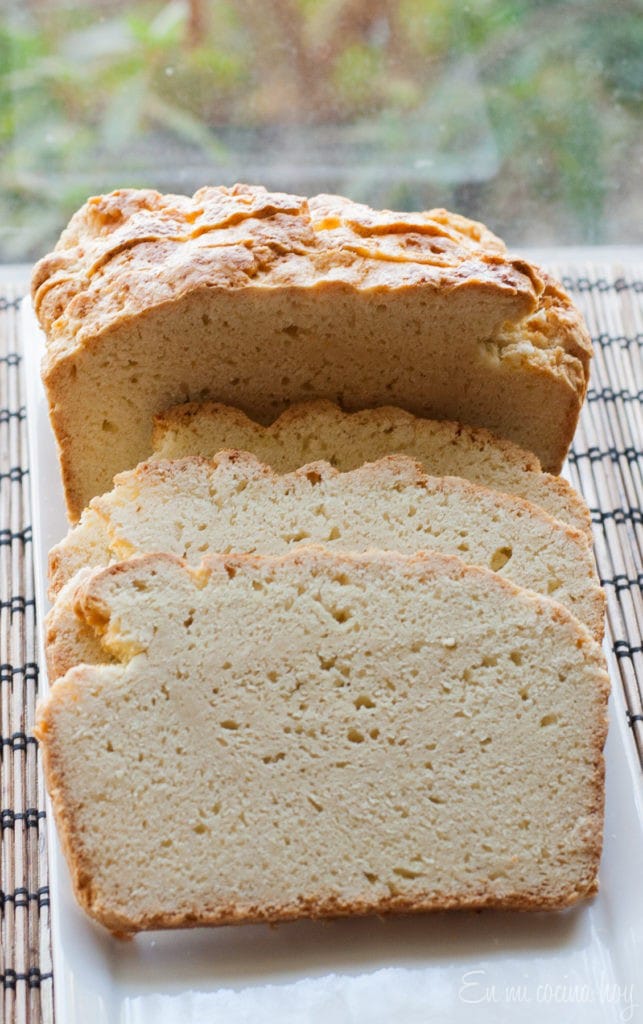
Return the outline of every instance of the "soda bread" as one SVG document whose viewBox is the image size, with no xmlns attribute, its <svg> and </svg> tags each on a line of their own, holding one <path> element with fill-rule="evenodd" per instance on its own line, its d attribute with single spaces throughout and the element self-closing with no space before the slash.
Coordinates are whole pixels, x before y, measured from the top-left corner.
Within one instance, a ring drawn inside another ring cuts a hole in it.
<svg viewBox="0 0 643 1024">
<path fill-rule="evenodd" d="M 57 824 L 79 901 L 92 917 L 120 936 L 148 929 L 372 913 L 487 907 L 543 909 L 563 908 L 595 892 L 602 837 L 603 759 L 607 682 L 600 648 L 566 608 L 520 589 L 493 574 L 438 555 L 348 554 L 303 548 L 282 558 L 212 555 L 197 569 L 166 555 L 148 555 L 89 574 L 75 595 L 78 611 L 116 663 L 73 667 L 39 709 L 37 729 Z"/>
<path fill-rule="evenodd" d="M 569 608 L 600 640 L 603 632 L 603 595 L 597 580 L 592 551 L 584 535 L 569 528 L 528 503 L 456 478 L 433 478 L 423 473 L 419 464 L 405 456 L 391 456 L 342 474 L 322 461 L 280 476 L 248 453 L 223 452 L 211 461 L 199 458 L 144 463 L 116 478 L 114 491 L 92 501 L 79 523 L 50 554 L 51 598 L 84 566 L 102 566 L 143 553 L 169 552 L 198 565 L 205 553 L 237 551 L 279 555 L 298 545 L 319 544 L 345 551 L 362 551 L 372 548 L 412 552 L 428 549 L 461 556 L 469 564 L 488 567 L 527 588 L 554 597 Z M 50 676 L 54 680 L 79 658 L 74 638 L 79 630 L 67 594 L 60 594 L 47 623 L 47 653 Z M 92 643 L 86 635 L 78 642 Z"/>
<path fill-rule="evenodd" d="M 54 250 L 35 267 L 32 283 L 34 308 L 47 337 L 43 376 L 59 451 L 69 515 L 75 522 L 90 499 L 108 489 L 115 473 L 132 467 L 151 453 L 152 416 L 172 404 L 206 398 L 240 407 L 259 423 L 270 423 L 294 401 L 328 397 L 348 410 L 394 404 L 419 415 L 484 426 L 536 453 L 546 471 L 558 473 L 570 443 L 587 386 L 591 345 L 580 316 L 563 291 L 539 269 L 508 255 L 502 242 L 481 225 L 441 210 L 418 213 L 377 212 L 337 196 L 298 197 L 246 185 L 201 188 L 193 197 L 160 194 L 150 190 L 124 190 L 92 198 L 75 214 Z"/>
<path fill-rule="evenodd" d="M 394 453 L 406 454 L 421 462 L 425 471 L 433 476 L 459 476 L 478 484 L 515 495 L 541 507 L 551 515 L 591 536 L 591 522 L 586 503 L 564 478 L 542 472 L 537 456 L 480 428 L 470 428 L 453 422 L 422 419 L 398 408 L 388 406 L 346 414 L 336 404 L 326 400 L 317 400 L 293 406 L 267 427 L 250 420 L 240 409 L 215 403 L 188 403 L 165 410 L 155 417 L 153 433 L 154 457 L 170 459 L 196 455 L 211 458 L 223 449 L 248 450 L 279 473 L 290 472 L 309 462 L 324 460 L 343 472 Z"/>
</svg>

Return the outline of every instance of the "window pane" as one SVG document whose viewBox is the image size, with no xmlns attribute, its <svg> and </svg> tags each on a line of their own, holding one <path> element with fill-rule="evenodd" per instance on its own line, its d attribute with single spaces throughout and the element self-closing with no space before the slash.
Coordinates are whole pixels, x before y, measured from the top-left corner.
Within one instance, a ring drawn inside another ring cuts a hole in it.
<svg viewBox="0 0 643 1024">
<path fill-rule="evenodd" d="M 637 2 L 482 0 L 468 5 L 441 0 L 176 0 L 167 3 L 49 0 L 9 0 L 0 29 L 0 259 L 26 259 L 42 254 L 86 195 L 124 186 L 152 186 L 164 191 L 190 192 L 202 185 L 246 181 L 296 193 L 339 192 L 374 205 L 405 209 L 444 206 L 484 220 L 511 243 L 635 242 L 641 239 L 643 16 Z"/>
</svg>

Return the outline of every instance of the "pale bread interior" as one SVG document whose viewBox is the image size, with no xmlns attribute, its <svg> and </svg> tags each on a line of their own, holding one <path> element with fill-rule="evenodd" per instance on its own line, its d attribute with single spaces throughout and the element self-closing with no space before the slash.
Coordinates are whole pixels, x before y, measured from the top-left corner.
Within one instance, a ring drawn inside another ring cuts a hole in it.
<svg viewBox="0 0 643 1024">
<path fill-rule="evenodd" d="M 89 575 L 76 594 L 78 610 L 119 664 L 78 666 L 53 688 L 37 724 L 52 797 L 79 900 L 91 914 L 118 934 L 145 928 L 353 913 L 491 905 L 541 908 L 565 906 L 595 891 L 602 827 L 602 762 L 607 684 L 599 646 L 560 605 L 521 591 L 494 575 L 436 555 L 349 555 L 309 549 L 280 558 L 214 556 L 196 571 L 167 556 L 150 555 Z"/>
<path fill-rule="evenodd" d="M 114 491 L 94 501 L 79 523 L 50 554 L 52 593 L 56 594 L 80 569 L 157 551 L 173 553 L 197 565 L 207 553 L 236 551 L 278 554 L 312 543 L 343 551 L 396 550 L 408 554 L 427 549 L 459 556 L 470 564 L 489 568 L 525 587 L 562 602 L 601 639 L 603 627 L 603 595 L 597 580 L 592 552 L 584 536 L 526 503 L 455 478 L 428 478 L 415 461 L 396 455 L 342 474 L 325 463 L 312 464 L 292 474 L 277 475 L 248 453 L 221 453 L 212 461 L 194 458 L 146 463 L 116 479 Z M 47 650 L 49 673 L 54 680 L 77 660 L 78 644 L 93 645 L 76 618 L 68 592 L 60 595 L 48 619 Z"/>
<path fill-rule="evenodd" d="M 155 417 L 153 439 L 155 458 L 170 459 L 194 456 L 213 458 L 220 450 L 233 449 L 248 451 L 279 473 L 291 472 L 310 462 L 324 460 L 342 472 L 388 455 L 400 453 L 418 460 L 427 474 L 434 476 L 459 476 L 478 484 L 514 495 L 541 507 L 551 515 L 591 537 L 590 516 L 584 501 L 565 479 L 543 472 L 535 455 L 481 428 L 477 429 L 446 421 L 427 420 L 391 406 L 346 413 L 330 401 L 319 400 L 299 404 L 289 409 L 268 426 L 253 421 L 239 409 L 215 403 L 189 403 L 165 410 Z"/>
</svg>

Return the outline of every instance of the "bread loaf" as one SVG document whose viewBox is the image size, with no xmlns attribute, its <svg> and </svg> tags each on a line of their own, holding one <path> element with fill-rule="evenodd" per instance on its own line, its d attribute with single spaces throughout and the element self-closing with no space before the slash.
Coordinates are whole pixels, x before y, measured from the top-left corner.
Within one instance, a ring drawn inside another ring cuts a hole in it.
<svg viewBox="0 0 643 1024">
<path fill-rule="evenodd" d="M 89 574 L 76 594 L 77 609 L 116 664 L 75 666 L 53 689 L 38 714 L 38 734 L 57 823 L 79 902 L 97 920 L 121 936 L 143 929 L 400 911 L 487 907 L 546 909 L 564 907 L 594 893 L 601 846 L 606 680 L 600 648 L 565 608 L 452 558 L 374 553 L 359 556 L 305 549 L 282 557 L 211 556 L 197 569 L 168 556 L 148 555 Z"/>
<path fill-rule="evenodd" d="M 239 409 L 214 403 L 188 403 L 165 410 L 155 417 L 153 439 L 155 457 L 172 459 L 197 455 L 212 459 L 220 450 L 237 449 L 248 451 L 280 473 L 293 471 L 309 462 L 324 460 L 343 472 L 388 455 L 400 453 L 416 458 L 431 476 L 459 476 L 484 486 L 518 496 L 539 506 L 556 518 L 584 532 L 591 540 L 591 524 L 588 509 L 581 497 L 565 479 L 542 472 L 537 456 L 480 428 L 470 428 L 453 422 L 422 419 L 398 408 L 382 407 L 348 414 L 330 401 L 318 400 L 300 404 L 289 409 L 267 428 L 251 420 Z"/>
<path fill-rule="evenodd" d="M 471 564 L 489 568 L 526 587 L 565 603 L 599 640 L 603 632 L 603 595 L 598 583 L 591 549 L 585 537 L 527 503 L 455 478 L 428 478 L 417 463 L 404 456 L 393 456 L 342 474 L 325 463 L 312 464 L 280 477 L 248 453 L 221 452 L 213 461 L 197 458 L 150 462 L 116 478 L 114 490 L 91 503 L 78 524 L 50 554 L 50 573 L 52 598 L 82 567 L 106 565 L 139 554 L 168 551 L 197 565 L 207 553 L 237 551 L 279 555 L 294 547 L 316 543 L 346 551 L 363 551 L 373 548 L 412 552 L 429 549 L 459 556 Z M 47 651 L 50 676 L 55 679 L 80 657 L 74 640 L 79 625 L 72 613 L 68 592 L 60 595 L 48 620 Z M 86 645 L 92 641 L 85 635 L 80 642 Z"/>
<path fill-rule="evenodd" d="M 536 453 L 546 471 L 559 472 L 571 439 L 586 389 L 591 345 L 579 315 L 560 287 L 529 263 L 509 256 L 502 242 L 481 225 L 441 210 L 419 213 L 378 212 L 337 196 L 300 197 L 241 185 L 200 189 L 193 198 L 126 189 L 90 199 L 72 219 L 56 247 L 34 270 L 32 289 L 35 310 L 48 339 L 42 371 L 59 452 L 69 515 L 75 521 L 91 498 L 109 488 L 115 473 L 132 467 L 151 453 L 152 415 L 175 403 L 206 398 L 237 406 L 259 422 L 269 424 L 294 401 L 327 397 L 348 410 L 394 404 L 418 415 L 484 426 Z"/>
</svg>

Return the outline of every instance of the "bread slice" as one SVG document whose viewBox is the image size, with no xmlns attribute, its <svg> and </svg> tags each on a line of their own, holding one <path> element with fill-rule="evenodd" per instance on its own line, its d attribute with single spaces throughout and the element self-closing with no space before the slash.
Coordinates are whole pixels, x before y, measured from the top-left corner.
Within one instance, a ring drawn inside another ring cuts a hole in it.
<svg viewBox="0 0 643 1024">
<path fill-rule="evenodd" d="M 346 414 L 331 401 L 317 400 L 297 405 L 287 410 L 271 425 L 266 427 L 250 419 L 239 409 L 215 403 L 186 403 L 158 413 L 154 421 L 153 442 L 155 457 L 171 459 L 197 455 L 212 459 L 221 449 L 247 450 L 280 473 L 293 471 L 309 462 L 324 460 L 343 472 L 388 455 L 402 453 L 419 460 L 428 474 L 435 476 L 460 476 L 478 484 L 515 495 L 541 507 L 551 515 L 591 536 L 591 522 L 586 504 L 570 484 L 561 477 L 543 473 L 535 455 L 480 428 L 475 429 L 451 422 L 421 419 L 398 408 L 384 407 Z"/>
<path fill-rule="evenodd" d="M 76 666 L 53 689 L 39 712 L 37 729 L 53 806 L 78 900 L 91 916 L 121 936 L 144 929 L 283 920 L 305 917 L 476 907 L 549 909 L 567 906 L 595 892 L 602 837 L 604 736 L 608 683 L 599 646 L 566 609 L 452 558 L 375 553 L 356 556 L 309 548 L 279 558 L 218 555 L 191 569 L 172 556 L 148 555 L 91 574 L 75 594 L 79 612 L 117 664 Z"/>
<path fill-rule="evenodd" d="M 591 345 L 579 314 L 563 291 L 539 269 L 508 255 L 502 242 L 482 225 L 440 210 L 418 213 L 377 212 L 337 196 L 300 197 L 241 185 L 200 189 L 193 198 L 127 189 L 92 198 L 72 219 L 53 252 L 35 267 L 32 283 L 34 307 L 48 340 L 43 375 L 59 449 L 69 515 L 75 521 L 91 498 L 109 488 L 115 473 L 132 467 L 151 453 L 152 415 L 175 403 L 205 398 L 238 406 L 259 422 L 268 423 L 294 402 L 312 398 L 330 398 L 349 410 L 394 403 L 418 415 L 484 426 L 536 453 L 547 471 L 558 473 L 571 440 L 587 385 Z"/>
<path fill-rule="evenodd" d="M 114 490 L 91 503 L 78 524 L 50 554 L 51 598 L 84 566 L 101 566 L 142 553 L 169 552 L 197 565 L 206 553 L 236 551 L 281 554 L 298 545 L 317 543 L 349 552 L 374 548 L 413 552 L 430 549 L 460 556 L 469 563 L 491 568 L 523 586 L 563 602 L 600 640 L 603 632 L 603 595 L 597 580 L 592 551 L 584 535 L 569 528 L 528 503 L 455 478 L 435 478 L 424 475 L 419 464 L 404 456 L 392 456 L 342 474 L 324 462 L 311 464 L 291 474 L 278 475 L 247 453 L 223 452 L 211 461 L 199 458 L 148 462 L 116 478 Z M 59 677 L 75 659 L 73 638 L 78 628 L 67 596 L 60 596 L 48 621 L 48 662 L 51 679 Z"/>
</svg>

